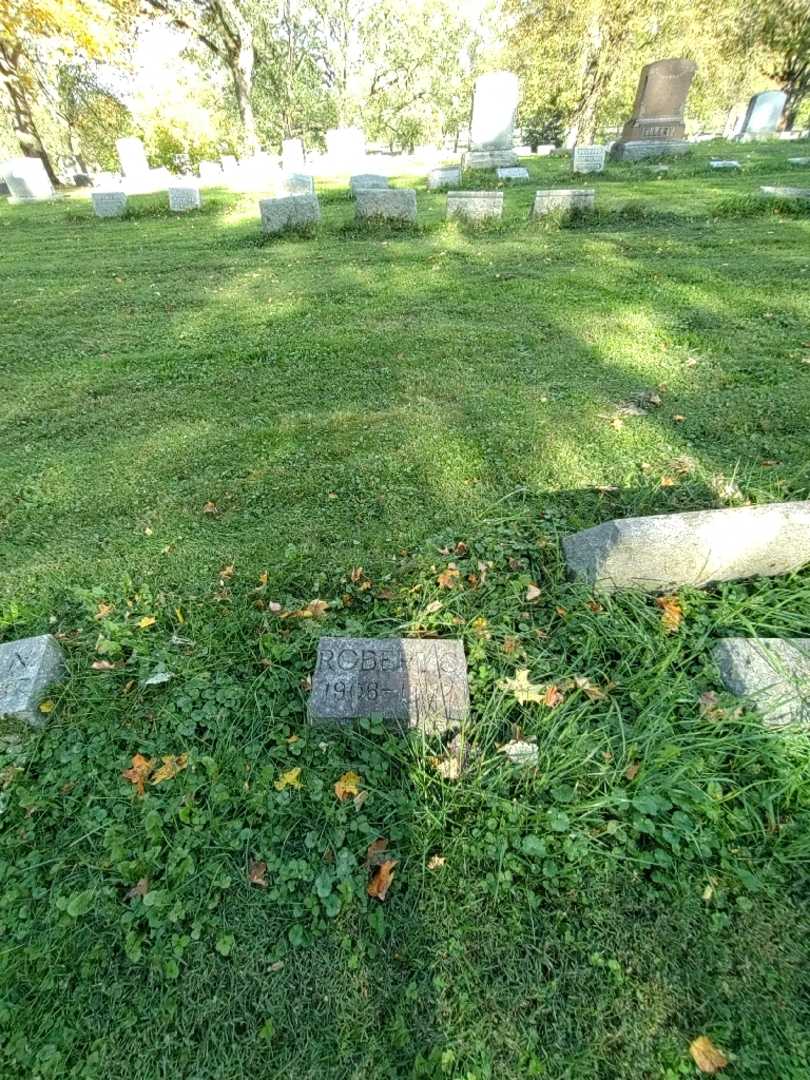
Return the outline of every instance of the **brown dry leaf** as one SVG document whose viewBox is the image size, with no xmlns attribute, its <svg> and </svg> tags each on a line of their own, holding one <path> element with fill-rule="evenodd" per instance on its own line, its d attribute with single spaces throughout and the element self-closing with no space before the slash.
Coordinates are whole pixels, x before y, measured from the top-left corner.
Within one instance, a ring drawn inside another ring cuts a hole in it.
<svg viewBox="0 0 810 1080">
<path fill-rule="evenodd" d="M 488 570 L 491 568 L 492 564 L 484 561 L 479 561 L 477 565 L 480 576 L 479 580 L 482 586 L 485 582 Z"/>
<path fill-rule="evenodd" d="M 342 775 L 334 785 L 335 794 L 339 801 L 343 801 L 359 794 L 359 785 L 361 781 L 360 775 L 353 771 L 348 771 Z"/>
<path fill-rule="evenodd" d="M 680 414 L 676 414 L 671 418 L 676 422 L 681 423 L 685 421 L 686 417 Z"/>
<path fill-rule="evenodd" d="M 379 837 L 368 846 L 366 855 L 366 859 L 363 865 L 366 869 L 378 865 L 385 860 L 381 856 L 387 850 L 388 844 L 388 840 L 383 837 Z"/>
<path fill-rule="evenodd" d="M 267 866 L 266 862 L 262 861 L 251 861 L 249 865 L 249 873 L 248 877 L 250 883 L 267 888 L 267 883 L 266 876 Z"/>
<path fill-rule="evenodd" d="M 640 762 L 632 762 L 624 772 L 625 778 L 629 781 L 634 780 L 640 770 Z"/>
<path fill-rule="evenodd" d="M 132 887 L 125 893 L 124 899 L 128 900 L 136 898 L 143 898 L 149 890 L 150 882 L 148 877 L 142 878 Z"/>
<path fill-rule="evenodd" d="M 203 507 L 202 510 L 203 513 L 212 515 L 218 513 L 218 509 L 215 503 L 209 500 Z"/>
<path fill-rule="evenodd" d="M 138 628 L 143 629 L 147 629 L 156 624 L 156 617 L 152 616 L 143 616 L 137 623 Z"/>
<path fill-rule="evenodd" d="M 428 605 L 425 610 L 425 614 L 433 614 L 437 612 L 442 609 L 443 605 L 441 601 L 435 600 Z"/>
<path fill-rule="evenodd" d="M 224 580 L 230 579 L 234 576 L 235 572 L 235 564 L 230 564 L 223 567 L 219 572 L 219 577 Z"/>
<path fill-rule="evenodd" d="M 457 555 L 462 556 L 466 555 L 468 552 L 468 548 L 465 542 L 459 541 L 456 545 L 455 551 Z"/>
<path fill-rule="evenodd" d="M 575 676 L 571 681 L 571 687 L 582 690 L 591 701 L 597 701 L 604 700 L 608 695 L 607 689 L 598 686 L 585 677 Z"/>
<path fill-rule="evenodd" d="M 259 588 L 263 588 L 267 586 L 268 582 L 268 571 L 264 570 L 259 576 Z"/>
<path fill-rule="evenodd" d="M 667 633 L 674 633 L 678 630 L 683 619 L 683 611 L 679 600 L 677 596 L 665 596 L 656 598 L 656 604 L 662 611 L 662 625 Z"/>
<path fill-rule="evenodd" d="M 154 765 L 154 759 L 147 758 L 140 754 L 137 754 L 132 757 L 132 767 L 122 772 L 120 776 L 135 785 L 138 796 L 143 797 L 144 793 L 144 784 Z"/>
<path fill-rule="evenodd" d="M 115 669 L 115 664 L 107 660 L 96 660 L 91 665 L 91 669 L 102 671 L 110 671 Z"/>
<path fill-rule="evenodd" d="M 541 594 L 540 588 L 536 584 L 532 583 L 528 586 L 525 597 L 526 602 L 531 602 L 539 598 Z"/>
<path fill-rule="evenodd" d="M 350 578 L 352 582 L 356 584 L 362 580 L 364 576 L 363 567 L 359 566 L 352 569 L 350 574 Z"/>
<path fill-rule="evenodd" d="M 599 613 L 603 611 L 603 606 L 599 602 L 594 599 L 590 599 L 592 600 L 587 601 L 587 606 L 591 611 L 595 613 Z"/>
<path fill-rule="evenodd" d="M 728 1060 L 725 1056 L 711 1041 L 707 1036 L 698 1036 L 690 1045 L 689 1049 L 692 1057 L 700 1071 L 707 1074 L 714 1074 L 728 1066 Z"/>
<path fill-rule="evenodd" d="M 162 764 L 151 777 L 150 784 L 155 785 L 171 779 L 186 768 L 188 764 L 188 757 L 187 752 L 177 756 L 171 755 L 166 755 L 161 757 Z"/>
<path fill-rule="evenodd" d="M 516 699 L 521 705 L 532 702 L 541 703 L 545 692 L 545 687 L 530 682 L 528 669 L 523 668 L 516 671 L 514 678 L 504 680 L 500 685 L 503 690 L 513 693 Z"/>
<path fill-rule="evenodd" d="M 437 582 L 440 588 L 453 588 L 456 583 L 460 573 L 455 564 L 450 563 L 446 569 L 437 576 Z"/>
<path fill-rule="evenodd" d="M 565 697 L 560 688 L 554 684 L 550 684 L 545 689 L 542 700 L 543 704 L 552 709 L 564 701 Z"/>
<path fill-rule="evenodd" d="M 368 797 L 368 790 L 361 790 L 359 794 L 354 797 L 353 802 L 356 811 L 359 811 L 361 809 Z"/>
<path fill-rule="evenodd" d="M 430 870 L 435 870 L 444 866 L 446 862 L 446 858 L 435 853 L 427 862 L 427 868 Z"/>
<path fill-rule="evenodd" d="M 323 617 L 328 609 L 330 605 L 325 601 L 317 598 L 308 604 L 304 610 L 306 612 L 312 617 L 317 618 Z"/>
<path fill-rule="evenodd" d="M 665 476 L 661 477 L 660 483 L 660 487 L 667 488 L 677 486 L 677 480 L 670 476 Z"/>
<path fill-rule="evenodd" d="M 278 780 L 274 781 L 275 790 L 282 791 L 289 787 L 301 788 L 302 784 L 300 780 L 301 767 L 296 767 L 282 774 Z"/>
<path fill-rule="evenodd" d="M 510 636 L 504 640 L 502 647 L 504 653 L 510 654 L 516 651 L 519 643 L 517 638 Z"/>
<path fill-rule="evenodd" d="M 369 897 L 377 899 L 381 902 L 385 900 L 392 882 L 394 874 L 394 868 L 398 865 L 398 860 L 386 860 L 377 867 L 371 880 L 367 888 L 367 893 Z"/>
<path fill-rule="evenodd" d="M 113 605 L 104 602 L 100 602 L 95 617 L 96 620 L 100 620 L 105 618 L 114 611 Z"/>
<path fill-rule="evenodd" d="M 555 606 L 555 610 L 557 614 L 560 618 L 564 618 L 567 614 L 567 609 L 562 606 Z"/>
</svg>

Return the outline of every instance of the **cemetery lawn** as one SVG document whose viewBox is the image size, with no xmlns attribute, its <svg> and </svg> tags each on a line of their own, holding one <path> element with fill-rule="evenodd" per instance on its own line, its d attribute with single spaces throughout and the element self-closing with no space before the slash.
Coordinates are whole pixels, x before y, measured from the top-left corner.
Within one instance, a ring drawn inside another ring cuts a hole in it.
<svg viewBox="0 0 810 1080">
<path fill-rule="evenodd" d="M 595 597 L 564 579 L 559 536 L 616 516 L 809 497 L 810 215 L 806 206 L 761 203 L 759 184 L 808 185 L 787 157 L 810 154 L 806 143 L 699 147 L 660 179 L 645 165 L 619 165 L 576 183 L 597 188 L 598 215 L 570 226 L 527 222 L 534 188 L 570 182 L 564 160 L 532 160 L 532 184 L 507 190 L 503 226 L 476 232 L 443 223 L 444 196 L 419 189 L 419 229 L 357 231 L 345 191 L 327 188 L 318 235 L 260 242 L 255 198 L 210 191 L 200 215 L 169 217 L 159 197 L 134 198 L 128 220 L 95 221 L 86 196 L 31 207 L 0 206 L 0 641 L 51 631 L 67 650 L 71 678 L 51 695 L 41 734 L 2 725 L 0 768 L 0 1077 L 154 1080 L 274 1078 L 667 1078 L 697 1076 L 688 1044 L 706 1034 L 729 1058 L 728 1077 L 810 1077 L 810 921 L 807 903 L 810 803 L 807 735 L 772 732 L 721 690 L 709 650 L 721 635 L 810 636 L 810 573 L 679 593 L 674 625 L 653 597 Z M 462 636 L 468 655 L 473 713 L 461 777 L 439 740 L 396 739 L 371 722 L 337 734 L 307 728 L 304 707 L 319 634 Z M 385 902 L 368 897 L 367 848 L 380 837 L 397 867 Z M 183 757 L 143 789 L 121 777 L 135 755 Z M 517 737 L 537 745 L 537 768 L 512 766 L 499 747 Z M 539 700 L 519 703 L 511 682 L 524 668 Z M 708 157 L 740 159 L 741 175 L 710 172 Z M 361 797 L 336 798 L 335 781 L 352 771 Z"/>
</svg>

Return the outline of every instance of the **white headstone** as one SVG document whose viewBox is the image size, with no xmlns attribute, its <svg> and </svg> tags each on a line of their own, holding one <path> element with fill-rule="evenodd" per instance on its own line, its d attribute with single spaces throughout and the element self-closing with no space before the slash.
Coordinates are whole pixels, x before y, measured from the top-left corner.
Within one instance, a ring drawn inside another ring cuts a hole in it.
<svg viewBox="0 0 810 1080">
<path fill-rule="evenodd" d="M 457 218 L 473 222 L 494 219 L 500 219 L 502 215 L 504 194 L 502 190 L 486 190 L 484 191 L 449 191 L 447 197 L 447 218 Z"/>
<path fill-rule="evenodd" d="M 365 155 L 365 136 L 362 129 L 354 127 L 343 127 L 326 130 L 325 137 L 328 158 L 333 166 L 349 169 L 364 159 Z"/>
<path fill-rule="evenodd" d="M 40 200 L 52 198 L 55 194 L 41 158 L 35 157 L 20 157 L 5 162 L 3 177 L 9 189 L 10 202 L 14 203 Z"/>
<path fill-rule="evenodd" d="M 474 151 L 497 150 L 512 150 L 513 142 L 514 121 L 519 97 L 519 80 L 515 74 L 504 70 L 479 76 L 475 81 L 470 129 L 470 149 Z"/>
<path fill-rule="evenodd" d="M 114 190 L 95 190 L 91 192 L 92 205 L 96 216 L 102 218 L 120 217 L 125 213 L 127 205 L 127 194 L 118 188 Z"/>
<path fill-rule="evenodd" d="M 121 171 L 125 178 L 138 180 L 149 175 L 150 169 L 143 143 L 138 137 L 127 137 L 116 140 L 116 145 L 121 166 Z"/>
<path fill-rule="evenodd" d="M 201 197 L 199 185 L 188 183 L 170 185 L 168 189 L 169 203 L 169 209 L 174 212 L 182 212 L 201 208 Z"/>
<path fill-rule="evenodd" d="M 599 173 L 604 171 L 607 151 L 604 145 L 591 145 L 589 146 L 576 146 L 573 155 L 573 173 Z"/>
<path fill-rule="evenodd" d="M 305 164 L 305 159 L 303 141 L 299 138 L 283 139 L 282 146 L 282 169 L 286 172 L 299 172 L 303 171 Z"/>
</svg>

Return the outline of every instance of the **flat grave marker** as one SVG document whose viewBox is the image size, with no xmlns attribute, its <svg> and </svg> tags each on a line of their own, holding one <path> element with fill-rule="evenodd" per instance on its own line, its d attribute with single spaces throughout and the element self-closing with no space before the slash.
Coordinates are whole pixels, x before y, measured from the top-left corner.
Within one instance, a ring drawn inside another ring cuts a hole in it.
<svg viewBox="0 0 810 1080">
<path fill-rule="evenodd" d="M 413 223 L 417 218 L 416 189 L 358 188 L 355 193 L 356 203 L 356 217 L 358 221 L 374 220 L 399 221 Z"/>
<path fill-rule="evenodd" d="M 742 638 L 724 638 L 716 645 L 712 654 L 726 688 L 733 693 L 748 698 L 755 705 L 768 726 L 781 727 L 791 724 L 810 725 L 810 639 Z"/>
<path fill-rule="evenodd" d="M 557 211 L 591 210 L 595 208 L 596 189 L 580 188 L 560 188 L 558 189 L 542 189 L 536 191 L 533 207 L 533 216 L 538 217 Z"/>
<path fill-rule="evenodd" d="M 33 727 L 42 727 L 46 721 L 46 715 L 39 711 L 39 706 L 48 688 L 62 680 L 65 673 L 64 654 L 56 640 L 50 633 L 0 644 L 0 716 L 9 716 L 22 720 Z"/>
<path fill-rule="evenodd" d="M 112 218 L 124 216 L 127 206 L 127 193 L 121 190 L 103 191 L 93 190 L 90 195 L 95 215 L 101 218 Z"/>
<path fill-rule="evenodd" d="M 455 218 L 476 222 L 501 218 L 503 211 L 504 193 L 500 190 L 487 190 L 483 191 L 449 191 L 447 197 L 447 206 L 446 215 L 448 219 Z"/>
</svg>

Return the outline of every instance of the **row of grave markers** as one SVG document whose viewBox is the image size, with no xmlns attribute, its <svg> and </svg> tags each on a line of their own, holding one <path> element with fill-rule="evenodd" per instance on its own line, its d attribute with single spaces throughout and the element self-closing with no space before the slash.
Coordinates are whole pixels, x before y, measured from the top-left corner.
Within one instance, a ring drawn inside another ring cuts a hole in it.
<svg viewBox="0 0 810 1080">
<path fill-rule="evenodd" d="M 685 586 L 702 588 L 714 583 L 791 573 L 810 563 L 810 500 L 756 506 L 616 519 L 563 538 L 562 547 L 569 576 L 598 592 L 628 590 L 666 594 Z M 346 724 L 357 718 L 379 717 L 403 729 L 414 728 L 429 734 L 445 732 L 468 719 L 470 703 L 464 643 L 457 639 L 370 639 L 324 637 L 319 640 L 308 713 L 312 723 Z M 736 638 L 719 639 L 712 654 L 725 688 L 752 701 L 769 726 L 810 725 L 810 639 Z M 0 714 L 15 717 L 37 728 L 47 721 L 38 707 L 47 690 L 66 679 L 65 655 L 54 637 L 47 635 L 0 644 Z"/>
</svg>

